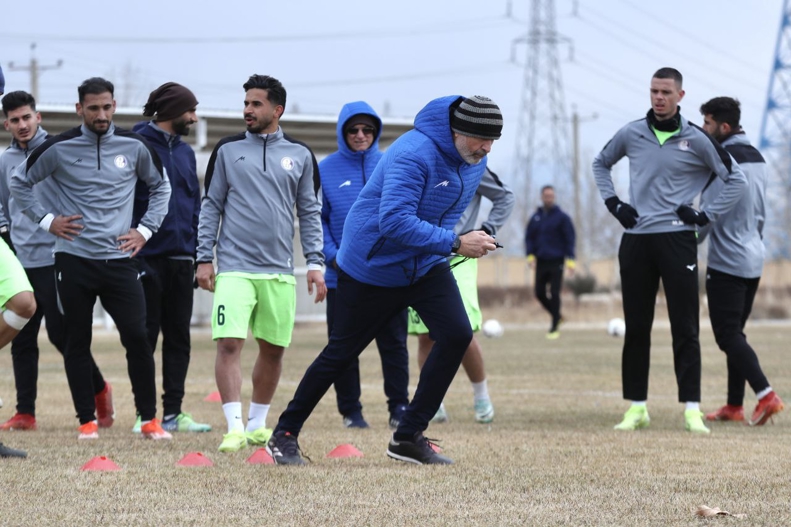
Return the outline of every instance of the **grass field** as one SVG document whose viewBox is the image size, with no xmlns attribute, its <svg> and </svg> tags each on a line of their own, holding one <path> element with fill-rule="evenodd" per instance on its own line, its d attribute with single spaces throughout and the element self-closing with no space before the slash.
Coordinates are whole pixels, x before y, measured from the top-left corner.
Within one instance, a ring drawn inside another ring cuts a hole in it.
<svg viewBox="0 0 791 527">
<path fill-rule="evenodd" d="M 371 348 L 361 356 L 364 410 L 370 430 L 344 430 L 331 394 L 322 401 L 300 436 L 302 449 L 314 462 L 303 468 L 245 464 L 253 450 L 221 455 L 216 450 L 226 426 L 219 403 L 203 402 L 203 397 L 216 389 L 213 375 L 214 347 L 207 332 L 196 332 L 185 409 L 216 428 L 210 434 L 177 435 L 172 442 L 148 442 L 131 434 L 134 412 L 123 352 L 115 334 L 97 335 L 94 342 L 96 359 L 115 391 L 116 424 L 96 441 L 78 442 L 73 409 L 60 356 L 46 343 L 42 351 L 36 432 L 1 432 L 0 441 L 29 451 L 28 460 L 0 460 L 0 525 L 511 525 L 695 525 L 712 522 L 725 525 L 791 525 L 791 410 L 779 416 L 775 424 L 756 429 L 736 424 L 714 424 L 711 436 L 692 436 L 683 430 L 683 406 L 677 403 L 667 328 L 655 329 L 649 405 L 651 428 L 631 434 L 612 431 L 627 406 L 620 396 L 620 340 L 608 337 L 602 329 L 565 328 L 559 341 L 546 341 L 541 330 L 507 327 L 504 338 L 483 341 L 491 393 L 497 414 L 492 425 L 478 425 L 472 418 L 472 393 L 466 377 L 460 372 L 445 401 L 452 422 L 429 427 L 427 437 L 438 438 L 454 466 L 422 467 L 395 462 L 383 455 L 389 436 L 378 354 Z M 791 326 L 748 327 L 748 334 L 774 387 L 787 401 L 791 401 L 791 363 L 788 359 Z M 303 371 L 325 342 L 323 325 L 298 326 L 268 423 L 271 427 L 294 391 Z M 703 409 L 711 410 L 724 402 L 725 362 L 708 329 L 703 327 Z M 9 350 L 0 352 L 1 420 L 12 416 L 15 391 Z M 117 472 L 80 472 L 81 465 L 99 454 L 109 457 L 124 469 Z M 696 519 L 692 510 L 702 504 L 744 514 L 745 518 Z M 215 462 L 211 468 L 177 468 L 176 463 L 185 453 L 199 451 Z M 364 459 L 325 459 L 325 454 L 341 443 L 351 443 L 365 453 Z M 249 342 L 245 350 L 244 412 L 251 392 L 249 377 L 255 347 Z M 751 411 L 755 401 L 748 388 L 747 408 Z M 417 378 L 413 355 L 413 387 Z"/>
</svg>

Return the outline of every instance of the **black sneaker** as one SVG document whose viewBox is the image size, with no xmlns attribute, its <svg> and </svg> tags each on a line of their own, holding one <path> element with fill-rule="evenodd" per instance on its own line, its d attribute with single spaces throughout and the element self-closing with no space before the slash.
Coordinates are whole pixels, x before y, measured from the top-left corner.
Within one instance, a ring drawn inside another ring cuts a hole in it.
<svg viewBox="0 0 791 527">
<path fill-rule="evenodd" d="M 406 410 L 406 405 L 399 405 L 390 413 L 389 424 L 390 429 L 395 430 L 397 429 L 404 414 Z"/>
<path fill-rule="evenodd" d="M 434 451 L 431 440 L 424 437 L 422 433 L 419 432 L 415 434 L 413 441 L 397 441 L 393 438 L 390 440 L 386 454 L 393 459 L 420 465 L 427 464 L 453 464 L 452 460 Z"/>
<path fill-rule="evenodd" d="M 266 450 L 277 464 L 288 465 L 304 465 L 306 462 L 302 457 L 297 438 L 289 432 L 283 431 L 275 431 L 272 435 L 266 446 Z"/>
<path fill-rule="evenodd" d="M 6 458 L 10 457 L 25 458 L 27 457 L 27 453 L 21 450 L 13 449 L 4 445 L 0 442 L 0 458 Z"/>
<path fill-rule="evenodd" d="M 363 417 L 361 412 L 357 412 L 343 417 L 343 425 L 347 428 L 369 428 L 368 424 Z"/>
</svg>

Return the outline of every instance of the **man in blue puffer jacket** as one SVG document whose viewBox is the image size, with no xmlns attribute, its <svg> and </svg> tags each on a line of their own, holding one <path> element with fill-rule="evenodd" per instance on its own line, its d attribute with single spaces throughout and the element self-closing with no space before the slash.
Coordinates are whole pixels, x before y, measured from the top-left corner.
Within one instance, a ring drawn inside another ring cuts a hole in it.
<svg viewBox="0 0 791 527">
<path fill-rule="evenodd" d="M 190 324 L 193 307 L 194 261 L 197 243 L 197 231 L 200 208 L 200 186 L 197 175 L 195 152 L 181 137 L 189 134 L 191 126 L 197 122 L 196 112 L 197 100 L 188 88 L 173 82 L 167 82 L 151 92 L 143 114 L 154 119 L 136 124 L 132 130 L 143 136 L 159 156 L 170 180 L 172 190 L 168 206 L 168 212 L 159 229 L 137 255 L 146 303 L 146 325 L 151 348 L 155 351 L 160 330 L 163 336 L 162 348 L 163 402 L 164 413 L 162 427 L 168 431 L 206 432 L 211 430 L 211 425 L 195 422 L 190 414 L 181 411 L 191 351 Z M 133 220 L 134 226 L 148 209 L 147 186 L 137 183 Z M 140 417 L 138 416 L 133 432 L 140 432 Z"/>
<path fill-rule="evenodd" d="M 344 223 L 350 209 L 383 155 L 377 147 L 382 128 L 381 120 L 368 103 L 361 101 L 345 104 L 339 115 L 337 126 L 338 151 L 329 155 L 319 163 L 322 192 L 322 221 L 326 269 L 325 273 L 328 335 L 331 335 L 334 322 L 335 298 L 338 276 L 336 256 L 341 243 Z M 407 313 L 405 309 L 389 321 L 375 339 L 381 357 L 384 381 L 384 389 L 387 399 L 391 428 L 396 428 L 408 403 L 408 386 Z M 368 424 L 362 416 L 359 364 L 356 357 L 346 372 L 334 382 L 337 398 L 337 404 L 345 426 L 351 428 L 367 428 Z"/>
<path fill-rule="evenodd" d="M 301 428 L 326 391 L 381 330 L 386 323 L 408 306 L 412 306 L 437 340 L 423 368 L 415 394 L 388 446 L 387 455 L 394 459 L 419 464 L 450 464 L 452 460 L 435 452 L 423 433 L 441 402 L 472 339 L 471 326 L 447 259 L 453 253 L 474 259 L 496 249 L 495 239 L 481 230 L 456 236 L 453 229 L 477 190 L 486 165 L 485 158 L 502 129 L 502 116 L 496 104 L 486 97 L 449 96 L 430 101 L 415 117 L 415 129 L 404 134 L 388 149 L 348 214 L 336 260 L 339 270 L 334 326 L 328 344 L 308 369 L 280 420 L 266 448 L 277 464 L 304 465 L 297 439 Z"/>
</svg>

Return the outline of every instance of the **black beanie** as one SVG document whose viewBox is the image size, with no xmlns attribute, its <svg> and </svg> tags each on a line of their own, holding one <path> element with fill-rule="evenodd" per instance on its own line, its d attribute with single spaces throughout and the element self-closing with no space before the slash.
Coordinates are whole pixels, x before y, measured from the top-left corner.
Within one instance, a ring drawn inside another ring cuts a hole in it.
<svg viewBox="0 0 791 527">
<path fill-rule="evenodd" d="M 502 115 L 498 106 L 490 99 L 486 97 L 477 95 L 465 99 L 454 109 L 450 119 L 451 130 L 462 135 L 491 140 L 500 139 L 503 125 Z"/>
<path fill-rule="evenodd" d="M 194 108 L 198 105 L 198 101 L 192 91 L 182 85 L 172 82 L 167 82 L 151 92 L 148 100 L 143 109 L 143 116 L 156 116 L 156 121 L 167 121 L 175 118 Z"/>
</svg>

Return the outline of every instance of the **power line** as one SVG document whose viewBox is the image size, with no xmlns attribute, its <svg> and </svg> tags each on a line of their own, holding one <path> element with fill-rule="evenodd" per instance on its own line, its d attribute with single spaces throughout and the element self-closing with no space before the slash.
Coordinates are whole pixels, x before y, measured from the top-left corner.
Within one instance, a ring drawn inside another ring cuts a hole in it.
<svg viewBox="0 0 791 527">
<path fill-rule="evenodd" d="M 64 35 L 42 34 L 35 35 L 6 33 L 0 37 L 12 40 L 25 39 L 35 39 L 39 41 L 71 42 L 127 44 L 226 44 L 276 42 L 311 41 L 320 40 L 343 40 L 365 38 L 398 38 L 453 33 L 497 25 L 507 20 L 502 17 L 491 17 L 471 20 L 443 21 L 442 27 L 433 26 L 403 30 L 388 30 L 384 29 L 352 32 L 255 36 L 201 37 L 169 37 L 153 36 L 147 37 L 119 36 Z"/>
<path fill-rule="evenodd" d="M 701 46 L 719 54 L 723 54 L 722 48 L 719 48 L 700 38 L 695 34 L 683 30 L 676 24 L 663 20 L 652 13 L 626 0 L 621 0 L 622 3 L 639 12 L 649 17 L 652 21 L 660 24 L 670 29 Z M 755 63 L 748 62 L 737 58 L 729 54 L 727 57 L 727 62 L 734 62 L 751 69 L 757 73 L 765 74 L 765 71 L 757 67 Z"/>
</svg>

